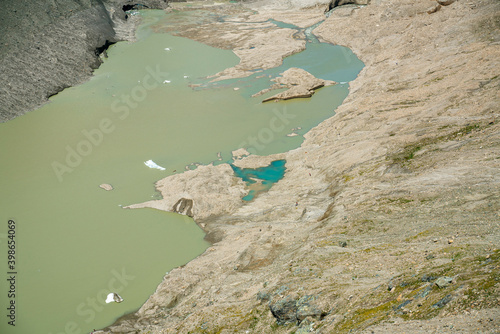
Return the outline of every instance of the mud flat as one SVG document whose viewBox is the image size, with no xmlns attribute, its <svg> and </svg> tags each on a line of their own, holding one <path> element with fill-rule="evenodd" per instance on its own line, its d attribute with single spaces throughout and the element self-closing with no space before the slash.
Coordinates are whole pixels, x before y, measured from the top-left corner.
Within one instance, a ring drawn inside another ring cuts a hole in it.
<svg viewBox="0 0 500 334">
<path fill-rule="evenodd" d="M 316 332 L 320 333 L 377 332 L 480 331 L 492 334 L 499 329 L 500 219 L 500 133 L 499 118 L 500 48 L 499 3 L 492 0 L 471 3 L 459 0 L 428 14 L 435 1 L 377 0 L 365 7 L 339 7 L 314 31 L 322 40 L 350 47 L 366 65 L 358 78 L 352 82 L 349 96 L 334 116 L 310 131 L 301 147 L 278 157 L 287 161 L 285 176 L 268 191 L 245 205 L 227 201 L 227 196 L 241 193 L 241 184 L 232 180 L 227 168 L 210 166 L 170 177 L 158 184 L 176 184 L 179 194 L 171 193 L 165 209 L 182 198 L 192 199 L 194 217 L 214 243 L 203 255 L 166 275 L 156 291 L 136 313 L 125 316 L 100 333 L 142 333 L 233 332 L 266 333 Z M 208 24 L 178 32 L 211 45 L 250 49 L 256 32 L 231 31 L 231 24 Z M 318 7 L 305 11 L 285 10 L 280 6 L 280 21 L 289 14 L 296 23 L 301 14 L 308 20 L 326 8 Z M 257 15 L 271 15 L 271 5 L 267 4 Z M 212 197 L 218 186 L 224 186 L 224 196 Z M 250 68 L 235 68 L 238 75 Z M 255 21 L 251 14 L 240 20 Z M 205 183 L 205 187 L 192 186 Z"/>
</svg>

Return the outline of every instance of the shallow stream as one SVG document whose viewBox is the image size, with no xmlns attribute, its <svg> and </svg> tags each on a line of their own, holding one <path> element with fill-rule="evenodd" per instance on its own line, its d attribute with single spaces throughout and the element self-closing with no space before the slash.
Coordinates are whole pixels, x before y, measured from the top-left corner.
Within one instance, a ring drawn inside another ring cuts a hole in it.
<svg viewBox="0 0 500 334">
<path fill-rule="evenodd" d="M 69 88 L 51 98 L 50 103 L 21 117 L 0 125 L 0 246 L 4 275 L 15 271 L 15 298 L 6 298 L 10 285 L 5 278 L 1 280 L 1 333 L 83 333 L 109 325 L 117 318 L 138 309 L 154 291 L 166 272 L 191 260 L 207 248 L 203 233 L 191 219 L 175 214 L 148 209 L 126 210 L 120 207 L 160 197 L 153 186 L 155 181 L 196 165 L 229 161 L 231 151 L 242 147 L 261 155 L 282 152 L 298 147 L 303 139 L 302 134 L 332 115 L 348 94 L 348 81 L 353 80 L 364 65 L 347 49 L 322 43 L 309 43 L 306 51 L 288 58 L 281 67 L 263 72 L 268 78 L 251 77 L 210 85 L 210 89 L 193 89 L 188 86 L 194 83 L 208 83 L 203 78 L 237 64 L 239 60 L 231 51 L 216 49 L 188 39 L 152 32 L 149 26 L 162 24 L 177 19 L 175 13 L 167 15 L 158 11 L 143 11 L 144 22 L 138 31 L 138 42 L 120 42 L 108 49 L 108 57 L 91 80 L 80 86 Z M 292 66 L 301 67 L 318 77 L 345 83 L 319 89 L 312 98 L 264 104 L 260 101 L 268 95 L 252 98 L 252 94 L 269 85 L 269 78 Z M 7 268 L 8 220 L 15 221 L 15 268 Z M 15 301 L 16 327 L 8 325 L 6 317 L 11 300 Z M 108 292 L 117 292 L 125 299 L 122 303 L 104 304 Z M 165 170 L 150 168 L 144 163 L 150 159 Z M 98 187 L 103 183 L 110 183 L 115 190 L 106 191 Z M 296 129 L 297 136 L 286 136 Z"/>
</svg>

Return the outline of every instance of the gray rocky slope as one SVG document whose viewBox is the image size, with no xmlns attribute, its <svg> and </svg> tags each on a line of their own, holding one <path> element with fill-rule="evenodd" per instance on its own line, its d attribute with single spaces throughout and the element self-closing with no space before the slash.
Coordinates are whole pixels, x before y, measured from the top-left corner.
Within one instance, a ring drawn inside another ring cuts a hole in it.
<svg viewBox="0 0 500 334">
<path fill-rule="evenodd" d="M 24 1 L 4 1 L 0 13 L 1 30 L 0 41 L 0 122 L 4 122 L 38 107 L 46 102 L 49 97 L 68 87 L 83 83 L 101 63 L 99 55 L 109 43 L 130 38 L 133 25 L 132 20 L 127 20 L 122 6 L 136 2 L 117 0 L 76 0 L 52 1 L 22 0 Z M 140 2 L 151 8 L 165 8 L 167 4 L 166 0 L 146 0 Z"/>
</svg>

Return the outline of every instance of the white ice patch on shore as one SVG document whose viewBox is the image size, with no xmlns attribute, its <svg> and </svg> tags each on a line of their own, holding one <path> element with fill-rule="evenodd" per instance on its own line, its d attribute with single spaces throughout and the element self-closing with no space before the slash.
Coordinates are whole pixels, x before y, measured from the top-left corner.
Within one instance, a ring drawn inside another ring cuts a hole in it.
<svg viewBox="0 0 500 334">
<path fill-rule="evenodd" d="M 165 170 L 165 168 L 158 165 L 154 162 L 151 160 L 149 160 L 143 163 L 150 168 L 153 168 L 161 170 Z"/>
</svg>

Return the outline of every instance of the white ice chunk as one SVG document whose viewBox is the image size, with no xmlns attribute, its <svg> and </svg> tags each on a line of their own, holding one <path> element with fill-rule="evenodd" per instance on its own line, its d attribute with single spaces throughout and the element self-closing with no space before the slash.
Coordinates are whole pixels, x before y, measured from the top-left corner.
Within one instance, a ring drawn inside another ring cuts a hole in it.
<svg viewBox="0 0 500 334">
<path fill-rule="evenodd" d="M 107 296 L 106 301 L 104 302 L 109 303 L 114 302 L 114 293 L 109 293 Z"/>
<path fill-rule="evenodd" d="M 158 165 L 154 162 L 151 160 L 149 160 L 143 163 L 150 168 L 153 168 L 161 170 L 165 170 L 165 168 Z"/>
<path fill-rule="evenodd" d="M 104 302 L 108 303 L 115 302 L 119 303 L 123 302 L 123 298 L 119 295 L 116 293 L 109 293 L 107 296 L 106 301 Z"/>
<path fill-rule="evenodd" d="M 165 51 L 170 51 L 171 49 L 167 47 L 168 48 L 164 48 Z"/>
<path fill-rule="evenodd" d="M 164 80 L 163 83 L 169 83 L 172 81 L 168 80 Z"/>
</svg>

